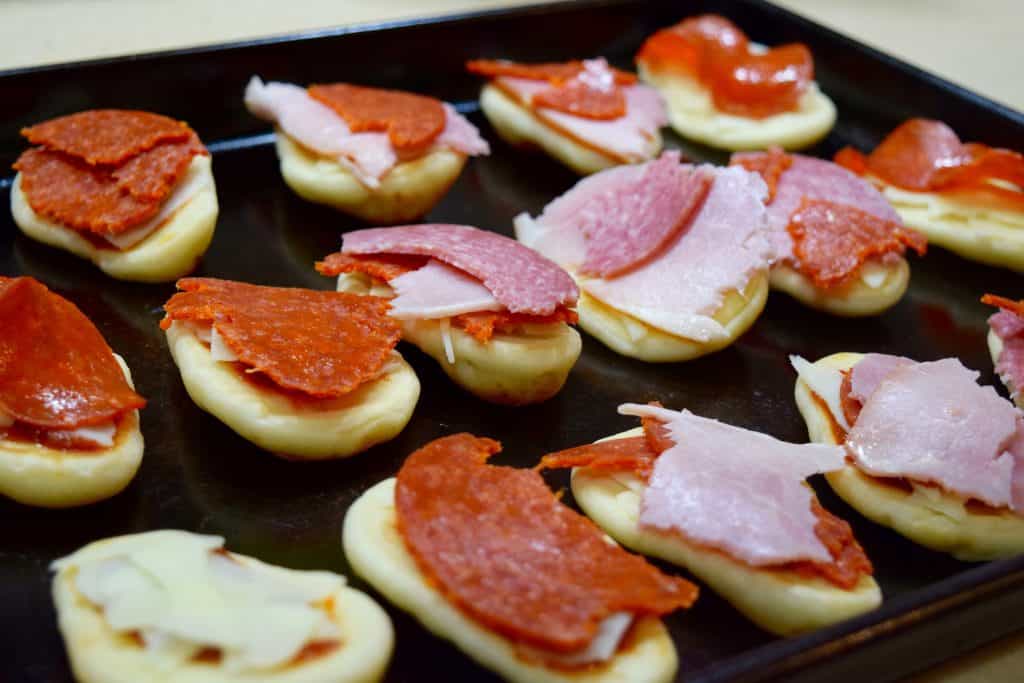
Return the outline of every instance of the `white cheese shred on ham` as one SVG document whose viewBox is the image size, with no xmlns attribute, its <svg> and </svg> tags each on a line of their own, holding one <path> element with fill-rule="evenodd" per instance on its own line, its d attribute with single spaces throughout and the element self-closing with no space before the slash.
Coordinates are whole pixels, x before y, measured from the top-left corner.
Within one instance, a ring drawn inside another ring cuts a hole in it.
<svg viewBox="0 0 1024 683">
<path fill-rule="evenodd" d="M 338 638 L 340 632 L 325 610 L 317 606 L 344 586 L 343 577 L 327 572 L 302 572 L 283 569 L 249 560 L 237 560 L 219 553 L 224 539 L 175 531 L 156 531 L 97 542 L 51 564 L 51 569 L 63 573 L 74 568 L 72 580 L 78 593 L 99 609 L 110 628 L 122 634 L 141 632 L 145 650 L 174 657 L 183 665 L 204 648 L 217 648 L 222 654 L 220 665 L 228 673 L 266 673 L 291 661 L 309 642 Z"/>
<path fill-rule="evenodd" d="M 976 384 L 979 373 L 965 367 L 955 358 L 924 363 L 900 363 L 870 390 L 879 373 L 872 373 L 873 379 L 858 378 L 860 363 L 852 368 L 851 387 L 862 387 L 858 393 L 870 392 L 848 437 L 847 444 L 857 466 L 871 475 L 903 478 L 937 485 L 946 491 L 996 507 L 1024 511 L 1024 500 L 1015 495 L 1015 486 L 1024 468 L 1024 454 L 1019 447 L 1022 440 L 1020 414 L 1011 403 L 1000 397 L 993 388 Z"/>
<path fill-rule="evenodd" d="M 580 287 L 597 300 L 648 325 L 677 336 L 705 343 L 728 336 L 726 328 L 714 318 L 728 291 L 743 292 L 755 272 L 769 267 L 775 256 L 765 221 L 766 185 L 760 176 L 738 167 L 718 168 L 702 166 L 695 171 L 714 175 L 702 204 L 694 211 L 689 220 L 657 254 L 639 266 L 616 277 L 594 278 L 580 277 Z M 640 166 L 604 171 L 589 178 L 565 195 L 550 204 L 536 221 L 519 218 L 516 229 L 540 252 L 572 271 L 579 267 L 586 255 L 586 244 L 581 230 L 573 229 L 568 217 L 608 203 L 607 197 L 617 192 L 631 191 L 632 183 L 650 168 L 663 168 L 661 160 Z M 606 220 L 629 221 L 628 215 L 605 215 Z M 662 220 L 671 221 L 674 217 L 665 213 Z"/>
<path fill-rule="evenodd" d="M 449 318 L 442 318 L 439 325 L 446 359 L 449 364 L 455 364 L 455 357 L 453 344 L 451 334 L 451 322 Z"/>
<path fill-rule="evenodd" d="M 803 560 L 829 562 L 831 554 L 815 533 L 817 519 L 811 509 L 813 493 L 804 481 L 810 475 L 843 469 L 845 453 L 843 447 L 820 444 L 790 444 L 759 433 L 697 416 L 685 410 L 677 412 L 649 405 L 625 404 L 618 409 L 621 414 L 652 418 L 665 424 L 674 445 L 660 454 L 641 500 L 640 526 L 666 533 L 676 533 L 701 546 L 715 548 L 752 566 L 768 566 Z"/>
<path fill-rule="evenodd" d="M 252 76 L 245 90 L 245 104 L 253 115 L 276 124 L 289 136 L 305 147 L 321 155 L 335 160 L 350 171 L 362 183 L 373 190 L 379 187 L 381 178 L 398 163 L 399 158 L 386 133 L 376 132 L 353 133 L 343 119 L 333 110 L 311 97 L 305 89 L 292 84 L 276 82 L 263 83 L 257 76 Z M 446 148 L 468 155 L 489 154 L 489 148 L 475 127 L 452 107 L 444 102 L 446 125 L 430 149 Z"/>
<path fill-rule="evenodd" d="M 840 371 L 834 368 L 816 365 L 797 355 L 791 355 L 789 359 L 791 364 L 798 374 L 799 378 L 804 381 L 812 393 L 824 402 L 836 423 L 845 431 L 849 431 L 850 427 L 842 408 L 841 397 L 841 388 L 843 381 L 843 376 Z"/>
<path fill-rule="evenodd" d="M 388 283 L 396 295 L 391 301 L 390 316 L 399 319 L 430 319 L 445 318 L 466 313 L 485 311 L 498 311 L 506 309 L 478 279 L 432 258 L 427 264 L 420 268 L 391 279 Z"/>
</svg>

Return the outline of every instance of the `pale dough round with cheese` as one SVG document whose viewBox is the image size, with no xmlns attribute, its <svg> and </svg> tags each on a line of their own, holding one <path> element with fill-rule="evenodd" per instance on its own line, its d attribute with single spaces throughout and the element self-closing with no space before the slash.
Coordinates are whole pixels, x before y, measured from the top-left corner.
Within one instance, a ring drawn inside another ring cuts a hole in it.
<svg viewBox="0 0 1024 683">
<path fill-rule="evenodd" d="M 674 645 L 661 621 L 651 617 L 642 618 L 634 626 L 631 645 L 604 664 L 576 671 L 559 670 L 528 661 L 518 656 L 513 642 L 479 625 L 453 605 L 424 578 L 398 530 L 394 500 L 396 480 L 392 478 L 381 482 L 364 493 L 348 510 L 343 524 L 343 544 L 346 557 L 352 569 L 395 605 L 410 613 L 429 631 L 452 642 L 468 656 L 509 681 L 527 683 L 609 683 L 625 681 L 666 682 L 673 680 L 678 664 Z"/>
<path fill-rule="evenodd" d="M 381 377 L 364 384 L 342 398 L 325 400 L 318 406 L 314 400 L 297 404 L 285 395 L 257 387 L 241 378 L 232 364 L 213 360 L 210 350 L 190 330 L 175 322 L 166 332 L 171 354 L 180 371 L 187 392 L 199 407 L 218 418 L 234 431 L 261 448 L 290 459 L 321 459 L 347 457 L 395 437 L 408 423 L 419 396 L 420 386 L 414 371 L 396 351 Z"/>
<path fill-rule="evenodd" d="M 571 486 L 575 500 L 587 515 L 613 538 L 627 548 L 685 567 L 755 623 L 768 631 L 785 636 L 805 632 L 844 620 L 876 608 L 882 601 L 881 591 L 872 576 L 864 576 L 853 590 L 844 590 L 821 578 L 810 578 L 791 571 L 759 569 L 735 560 L 724 553 L 699 547 L 686 541 L 682 536 L 662 533 L 641 528 L 639 524 L 643 482 L 633 474 L 589 471 L 585 468 L 573 468 Z M 638 428 L 609 438 L 620 438 L 643 435 L 642 428 Z"/>
<path fill-rule="evenodd" d="M 751 278 L 742 295 L 734 290 L 726 294 L 720 307 L 713 317 L 726 328 L 727 336 L 703 342 L 684 338 L 659 329 L 601 302 L 585 292 L 581 292 L 578 308 L 580 327 L 615 351 L 626 356 L 649 362 L 674 362 L 694 359 L 729 346 L 753 324 L 764 308 L 769 290 L 767 274 L 759 273 Z"/>
<path fill-rule="evenodd" d="M 279 129 L 276 132 L 276 147 L 283 178 L 287 185 L 301 197 L 309 201 L 329 206 L 372 223 L 393 224 L 409 222 L 422 217 L 440 200 L 459 176 L 467 160 L 466 155 L 449 149 L 436 149 L 415 160 L 398 163 L 381 178 L 379 188 L 370 188 L 359 181 L 355 175 L 337 161 L 319 155 L 305 148 Z"/>
<path fill-rule="evenodd" d="M 733 151 L 760 150 L 773 146 L 779 146 L 788 150 L 798 150 L 811 146 L 826 136 L 835 124 L 837 113 L 834 103 L 821 92 L 816 83 L 812 83 L 802 97 L 795 111 L 785 112 L 759 119 L 723 113 L 715 109 L 710 91 L 692 77 L 678 71 L 653 69 L 638 61 L 638 73 L 641 79 L 656 88 L 665 100 L 670 124 L 679 135 L 714 147 Z"/>
<path fill-rule="evenodd" d="M 987 264 L 1024 272 L 1024 213 L 973 204 L 963 199 L 946 197 L 935 193 L 909 191 L 883 183 L 874 178 L 869 179 L 882 185 L 882 192 L 907 225 L 925 234 L 930 243 L 947 249 L 965 258 Z"/>
<path fill-rule="evenodd" d="M 0 438 L 0 494 L 24 504 L 50 508 L 64 508 L 85 505 L 114 496 L 128 486 L 140 466 L 144 448 L 144 442 L 139 423 L 139 412 L 135 410 L 124 415 L 118 423 L 113 446 L 91 450 L 55 449 L 44 445 Z M 129 369 L 121 357 L 114 354 L 129 384 L 134 388 Z"/>
<path fill-rule="evenodd" d="M 996 334 L 994 330 L 990 329 L 987 336 L 987 343 L 990 353 L 993 365 L 997 364 L 1002 353 L 1004 346 L 1003 340 Z M 1015 404 L 1020 408 L 1024 409 L 1024 394 L 1019 394 L 1013 399 Z M 1009 392 L 1012 394 L 1015 389 L 1004 379 L 1000 377 Z"/>
<path fill-rule="evenodd" d="M 582 345 L 580 335 L 569 325 L 562 323 L 521 325 L 516 331 L 496 333 L 488 342 L 481 342 L 457 326 L 450 326 L 450 335 L 455 363 L 449 363 L 445 351 L 440 320 L 402 320 L 403 339 L 415 345 L 438 362 L 445 373 L 459 385 L 481 398 L 502 404 L 521 405 L 544 401 L 560 391 L 580 354 Z M 338 277 L 338 290 L 365 295 L 369 294 L 390 298 L 395 295 L 390 287 L 364 274 L 348 273 Z"/>
<path fill-rule="evenodd" d="M 958 559 L 968 561 L 981 561 L 1012 556 L 1024 552 L 1024 518 L 1009 511 L 999 511 L 965 504 L 963 500 L 934 487 L 911 483 L 912 491 L 888 484 L 864 473 L 851 463 L 843 469 L 825 475 L 828 482 L 840 497 L 866 517 L 880 524 L 891 528 L 914 542 L 932 549 L 949 553 Z M 811 440 L 818 443 L 840 444 L 843 440 L 835 431 L 832 417 L 824 403 L 814 396 L 803 380 L 797 379 L 795 397 L 798 408 L 806 423 Z M 815 364 L 840 370 L 852 368 L 863 356 L 859 354 L 843 352 L 819 359 Z"/>
<path fill-rule="evenodd" d="M 480 97 L 480 106 L 493 128 L 504 141 L 515 146 L 536 146 L 581 175 L 591 174 L 611 167 L 629 162 L 610 153 L 602 152 L 579 142 L 539 119 L 535 115 L 491 83 L 483 87 Z M 662 149 L 662 140 L 659 133 L 655 133 L 645 151 L 645 159 L 655 158 Z"/>
<path fill-rule="evenodd" d="M 786 264 L 776 264 L 771 271 L 771 288 L 787 293 L 807 306 L 836 315 L 852 317 L 870 316 L 882 313 L 899 302 L 909 285 L 910 269 L 906 259 L 900 258 L 892 264 L 886 264 L 876 261 L 869 261 L 862 266 L 860 276 L 843 285 L 831 288 L 819 288 L 806 276 Z M 880 279 L 878 286 L 872 286 L 865 282 L 863 271 L 869 270 Z"/>
<path fill-rule="evenodd" d="M 136 245 L 123 250 L 110 247 L 99 248 L 76 231 L 53 222 L 35 213 L 21 189 L 19 173 L 11 190 L 11 209 L 16 225 L 29 237 L 43 243 L 68 251 L 97 265 L 103 272 L 117 279 L 142 282 L 162 282 L 175 280 L 188 274 L 194 269 L 212 241 L 219 209 L 209 155 L 196 155 L 192 160 L 188 173 L 208 176 L 207 181 L 194 196 L 172 213 L 162 225 Z"/>
<path fill-rule="evenodd" d="M 341 647 L 307 662 L 266 671 L 231 672 L 213 663 L 194 662 L 178 667 L 173 660 L 164 663 L 160 655 L 147 652 L 134 640 L 113 630 L 105 620 L 101 611 L 78 592 L 74 584 L 76 570 L 65 570 L 54 577 L 52 590 L 60 629 L 77 683 L 139 683 L 150 681 L 174 683 L 373 683 L 383 677 L 394 646 L 394 633 L 389 617 L 379 605 L 366 595 L 349 587 L 343 587 L 333 595 L 332 620 L 340 631 Z M 259 563 L 251 558 L 232 553 L 232 558 L 244 564 Z"/>
</svg>

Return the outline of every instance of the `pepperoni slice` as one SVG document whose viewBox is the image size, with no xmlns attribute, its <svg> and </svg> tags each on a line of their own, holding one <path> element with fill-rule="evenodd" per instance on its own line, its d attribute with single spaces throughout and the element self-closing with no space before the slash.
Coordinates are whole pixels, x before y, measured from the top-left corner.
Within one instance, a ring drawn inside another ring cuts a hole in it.
<svg viewBox="0 0 1024 683">
<path fill-rule="evenodd" d="M 523 64 L 508 61 L 474 60 L 467 62 L 467 68 L 470 72 L 492 78 L 504 77 L 546 81 L 552 86 L 535 94 L 530 101 L 531 106 L 548 108 L 584 118 L 599 120 L 614 120 L 627 114 L 627 101 L 620 85 L 630 85 L 636 82 L 635 75 L 612 68 L 602 59 L 561 63 Z"/>
<path fill-rule="evenodd" d="M 312 85 L 308 90 L 310 96 L 327 106 L 343 118 L 353 132 L 386 132 L 391 143 L 400 154 L 412 154 L 424 150 L 441 134 L 446 124 L 446 115 L 442 102 L 434 98 L 400 91 L 372 88 L 341 83 L 325 85 Z"/>
<path fill-rule="evenodd" d="M 535 315 L 515 313 L 504 311 L 485 311 L 462 314 L 452 318 L 452 324 L 476 338 L 480 343 L 486 343 L 491 340 L 496 333 L 508 332 L 521 325 L 534 324 L 577 324 L 579 315 L 573 310 L 563 307 L 559 307 L 552 313 L 548 315 Z"/>
<path fill-rule="evenodd" d="M 179 291 L 164 306 L 166 315 L 160 326 L 166 330 L 174 320 L 213 324 L 229 348 L 243 364 L 264 374 L 279 387 L 317 398 L 339 397 L 376 378 L 389 360 L 400 335 L 399 324 L 386 315 L 389 305 L 384 298 L 292 288 L 267 287 L 210 278 L 187 278 L 177 281 Z"/>
<path fill-rule="evenodd" d="M 686 580 L 665 575 L 641 558 L 607 542 L 603 533 L 590 520 L 562 505 L 537 472 L 485 464 L 501 448 L 498 442 L 463 433 L 433 441 L 411 455 L 398 473 L 395 497 L 399 530 L 421 571 L 446 598 L 480 624 L 508 638 L 553 652 L 575 652 L 587 646 L 597 633 L 601 620 L 619 611 L 642 615 L 661 615 L 694 603 L 698 588 Z"/>
<path fill-rule="evenodd" d="M 646 41 L 636 58 L 656 68 L 680 69 L 695 76 L 711 93 L 715 107 L 722 112 L 753 118 L 763 118 L 796 109 L 802 96 L 814 78 L 813 56 L 803 44 L 788 44 L 760 53 L 752 52 L 746 35 L 726 18 L 716 15 L 703 15 L 682 21 L 677 25 L 657 32 Z"/>
<path fill-rule="evenodd" d="M 142 408 L 147 402 L 130 388 L 110 348 L 94 325 L 78 308 L 31 277 L 0 278 L 0 384 L 0 410 L 21 423 L 40 429 L 67 430 L 109 422 L 129 411 Z"/>
<path fill-rule="evenodd" d="M 162 115 L 142 111 L 106 109 L 85 111 L 53 119 L 21 130 L 21 134 L 33 144 L 42 146 L 52 151 L 59 151 L 80 159 L 88 164 L 119 165 L 131 158 L 149 150 L 164 142 L 188 140 L 194 134 L 186 124 Z"/>
<path fill-rule="evenodd" d="M 840 388 L 840 405 L 848 425 L 854 425 L 859 415 L 862 408 L 862 403 L 851 395 L 852 387 L 852 373 L 850 370 L 842 371 L 843 377 Z"/>
<path fill-rule="evenodd" d="M 1020 316 L 1024 316 L 1024 301 L 1017 301 L 997 295 L 986 293 L 981 299 L 982 303 L 1000 308 L 1016 314 Z"/>
<path fill-rule="evenodd" d="M 628 471 L 647 481 L 652 473 L 658 455 L 674 445 L 667 428 L 656 420 L 646 417 L 642 420 L 645 436 L 611 440 L 577 447 L 544 456 L 535 470 L 585 467 L 602 471 Z M 815 533 L 829 551 L 832 563 L 805 561 L 788 563 L 778 568 L 794 571 L 805 576 L 822 578 L 844 589 L 850 589 L 856 586 L 862 576 L 872 574 L 873 568 L 869 559 L 853 535 L 850 525 L 824 509 L 816 499 L 812 499 L 812 511 L 817 519 Z"/>
<path fill-rule="evenodd" d="M 792 215 L 787 229 L 794 242 L 794 252 L 800 271 L 810 277 L 817 287 L 827 288 L 841 285 L 848 281 L 867 260 L 890 253 L 903 254 L 907 245 L 922 255 L 926 252 L 926 240 L 921 234 L 897 223 L 887 221 L 848 205 L 821 200 L 805 198 L 796 212 Z"/>
<path fill-rule="evenodd" d="M 316 270 L 320 273 L 327 276 L 336 276 L 349 272 L 364 273 L 379 280 L 389 281 L 394 278 L 422 267 L 429 261 L 428 257 L 424 256 L 393 254 L 354 255 L 337 252 L 329 255 L 323 260 L 315 264 Z"/>
<path fill-rule="evenodd" d="M 834 157 L 834 163 L 858 175 L 863 175 L 867 170 L 867 157 L 857 150 L 849 146 L 846 146 L 838 151 Z"/>
<path fill-rule="evenodd" d="M 469 72 L 490 78 L 509 77 L 548 81 L 554 85 L 562 85 L 577 76 L 584 70 L 584 63 L 580 60 L 558 63 L 540 63 L 528 64 L 505 60 L 471 60 L 466 63 L 466 67 Z M 621 85 L 630 85 L 636 83 L 637 79 L 635 75 L 627 72 L 612 68 L 615 83 Z"/>
<path fill-rule="evenodd" d="M 793 157 L 779 147 L 770 147 L 765 154 L 734 155 L 729 165 L 739 165 L 747 170 L 761 175 L 768 187 L 768 196 L 765 205 L 770 205 L 775 197 L 779 180 L 782 175 L 793 163 Z"/>
</svg>

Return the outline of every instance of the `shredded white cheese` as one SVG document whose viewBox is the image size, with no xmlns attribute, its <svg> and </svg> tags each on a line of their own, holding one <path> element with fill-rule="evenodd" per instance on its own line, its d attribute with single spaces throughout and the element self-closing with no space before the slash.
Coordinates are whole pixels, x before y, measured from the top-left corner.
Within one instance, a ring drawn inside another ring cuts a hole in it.
<svg viewBox="0 0 1024 683">
<path fill-rule="evenodd" d="M 850 427 L 841 406 L 841 387 L 843 380 L 842 374 L 834 368 L 824 367 L 814 364 L 797 355 L 790 355 L 790 362 L 798 374 L 799 378 L 803 380 L 811 391 L 825 402 L 834 419 L 845 431 L 849 431 Z"/>
<path fill-rule="evenodd" d="M 449 364 L 455 364 L 455 357 L 452 339 L 451 336 L 451 325 L 450 318 L 443 318 L 439 320 L 440 330 L 444 347 L 446 359 Z"/>
</svg>

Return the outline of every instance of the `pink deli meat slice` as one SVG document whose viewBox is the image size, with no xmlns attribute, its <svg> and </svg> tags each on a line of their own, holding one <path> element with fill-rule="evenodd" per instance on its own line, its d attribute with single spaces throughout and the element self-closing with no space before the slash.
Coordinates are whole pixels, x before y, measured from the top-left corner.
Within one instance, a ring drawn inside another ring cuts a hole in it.
<svg viewBox="0 0 1024 683">
<path fill-rule="evenodd" d="M 812 492 L 804 480 L 813 474 L 843 469 L 845 453 L 843 447 L 820 444 L 790 444 L 763 434 L 694 415 L 688 411 L 676 412 L 648 405 L 628 404 L 619 407 L 619 413 L 655 419 L 665 424 L 674 445 L 660 454 L 642 497 L 639 525 L 662 532 L 677 533 L 696 544 L 721 550 L 756 567 L 804 560 L 830 562 L 832 557 L 815 532 L 817 518 L 812 511 Z"/>
<path fill-rule="evenodd" d="M 390 316 L 400 319 L 434 319 L 481 311 L 498 311 L 505 308 L 479 280 L 433 259 L 423 267 L 391 279 L 388 283 L 397 295 L 391 301 Z"/>
<path fill-rule="evenodd" d="M 805 198 L 825 200 L 840 204 L 849 205 L 885 220 L 902 225 L 902 220 L 882 194 L 868 182 L 842 167 L 827 161 L 793 153 L 792 164 L 782 174 L 777 183 L 775 196 L 768 208 L 768 224 L 781 257 L 793 259 L 793 243 L 787 229 L 791 217 Z M 745 158 L 758 158 L 767 152 L 734 153 L 732 163 Z"/>
<path fill-rule="evenodd" d="M 310 97 L 306 89 L 292 84 L 275 82 L 264 83 L 255 75 L 250 81 L 245 92 L 245 105 L 254 115 L 274 123 L 303 146 L 321 155 L 334 159 L 350 170 L 364 184 L 372 188 L 379 187 L 381 178 L 398 163 L 399 158 L 386 133 L 371 132 L 353 133 L 343 119 L 327 106 Z M 436 140 L 432 148 L 447 147 L 467 155 L 486 154 L 490 149 L 475 127 L 445 102 L 446 126 Z"/>
<path fill-rule="evenodd" d="M 1003 347 L 996 361 L 995 370 L 1004 384 L 1009 390 L 1014 400 L 1019 397 L 1024 386 L 1024 318 L 1009 310 L 1001 310 L 988 318 L 989 326 L 1002 342 Z"/>
<path fill-rule="evenodd" d="M 667 115 L 664 103 L 659 94 L 653 88 L 640 84 L 621 86 L 626 100 L 626 114 L 616 119 L 606 120 L 590 119 L 544 107 L 533 108 L 531 103 L 535 95 L 552 87 L 546 81 L 509 77 L 500 77 L 494 80 L 500 88 L 510 93 L 522 104 L 531 108 L 538 118 L 583 143 L 627 162 L 643 161 L 649 157 L 651 144 L 661 127 L 667 125 Z M 590 65 L 587 78 L 592 78 L 598 67 L 592 66 L 601 60 L 588 60 L 583 64 Z"/>
<path fill-rule="evenodd" d="M 605 278 L 621 274 L 643 263 L 655 255 L 688 224 L 690 217 L 702 202 L 713 179 L 713 174 L 706 169 L 680 165 L 679 152 L 671 151 L 646 164 L 613 168 L 583 179 L 568 192 L 548 205 L 536 221 L 553 234 L 582 235 L 585 255 L 579 269 L 581 273 Z M 576 268 L 578 262 L 567 265 Z"/>
<path fill-rule="evenodd" d="M 601 302 L 658 329 L 683 338 L 704 342 L 727 337 L 729 332 L 713 316 L 721 306 L 727 291 L 744 291 L 753 274 L 768 267 L 775 256 L 765 228 L 765 209 L 763 202 L 767 189 L 760 176 L 738 167 L 720 168 L 700 167 L 699 171 L 714 174 L 714 180 L 703 203 L 674 241 L 663 249 L 658 257 L 623 275 L 613 278 L 586 278 L 581 280 L 582 289 Z"/>
<path fill-rule="evenodd" d="M 863 405 L 880 385 L 882 380 L 897 369 L 917 363 L 909 358 L 884 354 L 868 353 L 854 365 L 850 372 L 850 396 L 858 401 Z"/>
<path fill-rule="evenodd" d="M 536 315 L 550 315 L 561 306 L 574 307 L 580 292 L 571 277 L 560 267 L 537 252 L 507 237 L 469 226 L 446 224 L 424 224 L 360 230 L 344 234 L 342 252 L 348 254 L 402 254 L 430 256 L 478 279 L 509 312 Z"/>
<path fill-rule="evenodd" d="M 1019 414 L 1012 404 L 999 396 L 992 387 L 982 387 L 976 383 L 979 373 L 966 368 L 956 359 L 949 358 L 938 361 L 914 364 L 898 368 L 885 377 L 865 403 L 846 441 L 856 465 L 869 474 L 884 477 L 900 477 L 937 485 L 947 491 L 997 507 L 1013 507 L 1012 490 L 1016 458 L 1008 449 L 1017 436 Z"/>
</svg>

